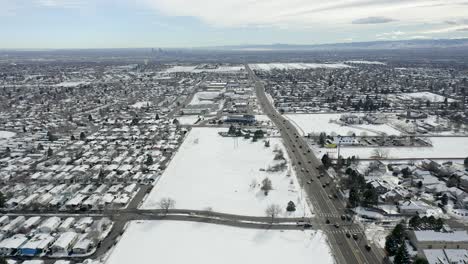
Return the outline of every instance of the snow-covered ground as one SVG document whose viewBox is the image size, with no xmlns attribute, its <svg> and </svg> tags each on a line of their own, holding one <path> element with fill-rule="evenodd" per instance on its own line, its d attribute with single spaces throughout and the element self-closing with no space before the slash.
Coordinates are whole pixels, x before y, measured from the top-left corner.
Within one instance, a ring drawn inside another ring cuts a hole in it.
<svg viewBox="0 0 468 264">
<path fill-rule="evenodd" d="M 183 125 L 191 125 L 195 124 L 195 123 L 200 117 L 203 121 L 204 117 L 203 116 L 201 117 L 198 115 L 182 115 L 184 116 L 180 116 L 176 117 L 176 118 L 182 126 Z"/>
<path fill-rule="evenodd" d="M 218 95 L 219 97 L 220 92 L 197 92 L 189 104 L 192 105 L 206 104 L 213 103 L 214 97 L 215 99 Z"/>
<path fill-rule="evenodd" d="M 257 64 L 249 64 L 249 66 L 252 70 L 269 71 L 275 69 L 285 70 L 296 69 L 305 69 L 328 68 L 350 68 L 351 66 L 341 63 L 259 63 Z"/>
<path fill-rule="evenodd" d="M 152 103 L 147 101 L 142 101 L 138 102 L 134 103 L 136 104 L 131 105 L 132 108 L 136 108 L 139 109 L 143 107 L 146 107 L 152 105 Z"/>
<path fill-rule="evenodd" d="M 387 64 L 382 62 L 376 61 L 359 60 L 348 60 L 350 61 L 345 61 L 345 63 L 360 64 L 379 65 L 385 65 Z"/>
<path fill-rule="evenodd" d="M 244 71 L 245 69 L 246 68 L 242 65 L 224 66 L 219 66 L 218 68 L 214 69 L 196 69 L 197 65 L 193 65 L 189 66 L 174 66 L 165 70 L 166 73 L 183 72 L 190 72 L 194 73 L 207 72 L 215 72 L 224 73 Z"/>
<path fill-rule="evenodd" d="M 204 127 L 192 129 L 177 153 L 141 207 L 146 209 L 159 208 L 158 204 L 161 199 L 167 197 L 173 198 L 176 202 L 175 208 L 203 210 L 209 208 L 218 212 L 258 216 L 264 216 L 266 208 L 271 204 L 278 204 L 283 209 L 282 216 L 302 216 L 311 214 L 306 203 L 301 200 L 301 191 L 293 170 L 288 169 L 280 172 L 271 172 L 261 171 L 278 162 L 273 160 L 275 155 L 273 151 L 276 147 L 284 149 L 280 138 L 270 138 L 270 148 L 265 147 L 263 140 L 253 143 L 251 139 L 222 137 L 217 133 L 228 129 L 208 128 Z M 272 182 L 273 189 L 266 197 L 260 188 L 262 182 L 267 176 Z M 296 212 L 291 214 L 285 211 L 288 201 L 293 201 L 296 205 Z M 285 158 L 288 153 L 284 152 Z"/>
<path fill-rule="evenodd" d="M 309 133 L 317 133 L 324 132 L 328 134 L 346 135 L 349 133 L 354 133 L 359 136 L 364 133 L 370 136 L 377 135 L 380 133 L 385 133 L 388 135 L 399 135 L 402 133 L 397 130 L 386 124 L 379 125 L 365 124 L 349 126 L 343 126 L 332 121 L 337 121 L 342 114 L 289 114 L 284 116 L 290 120 L 303 135 L 307 135 Z"/>
<path fill-rule="evenodd" d="M 385 247 L 385 243 L 386 237 L 390 232 L 390 230 L 389 229 L 385 229 L 383 226 L 377 225 L 374 223 L 364 224 L 364 229 L 367 239 L 378 245 L 379 247 L 383 248 Z"/>
<path fill-rule="evenodd" d="M 444 102 L 444 101 L 446 97 L 436 94 L 429 92 L 416 92 L 412 93 L 403 93 L 395 95 L 390 95 L 400 97 L 404 99 L 419 99 L 432 102 Z M 451 99 L 447 99 L 448 102 L 452 102 L 456 100 Z"/>
<path fill-rule="evenodd" d="M 389 151 L 388 158 L 396 158 L 400 159 L 413 158 L 418 158 L 422 159 L 427 158 L 465 159 L 468 155 L 468 137 L 430 137 L 433 147 L 416 147 L 412 148 L 408 147 L 398 147 L 384 148 Z M 356 155 L 360 158 L 370 158 L 373 154 L 374 148 L 360 147 L 341 147 L 341 155 L 345 157 Z M 321 155 L 327 152 L 326 148 L 319 149 Z"/>
<path fill-rule="evenodd" d="M 85 81 L 66 81 L 59 83 L 54 86 L 61 87 L 75 87 L 81 85 L 89 84 L 89 82 Z"/>
<path fill-rule="evenodd" d="M 276 230 L 263 230 L 239 228 L 212 224 L 170 221 L 140 221 L 131 223 L 105 264 L 124 264 L 133 263 L 144 264 L 161 263 L 182 264 L 193 263 L 216 264 L 257 264 L 261 263 L 276 264 L 290 263 L 299 264 L 313 263 L 332 264 L 334 260 L 324 234 L 319 231 L 309 230 L 305 231 L 291 230 L 286 231 Z"/>
</svg>

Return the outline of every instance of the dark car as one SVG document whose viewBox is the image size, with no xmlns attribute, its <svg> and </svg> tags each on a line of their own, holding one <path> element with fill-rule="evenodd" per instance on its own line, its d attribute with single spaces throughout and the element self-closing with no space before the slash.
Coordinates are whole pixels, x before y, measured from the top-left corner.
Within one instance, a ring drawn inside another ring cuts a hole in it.
<svg viewBox="0 0 468 264">
<path fill-rule="evenodd" d="M 344 220 L 342 221 L 346 220 L 346 216 L 345 215 L 341 215 L 341 220 Z"/>
<path fill-rule="evenodd" d="M 358 235 L 356 234 L 354 234 L 352 235 L 353 239 L 358 240 Z"/>
<path fill-rule="evenodd" d="M 330 224 L 330 220 L 328 219 L 326 219 L 326 224 Z"/>
<path fill-rule="evenodd" d="M 370 245 L 366 244 L 365 247 L 366 250 L 368 251 L 372 250 L 371 249 Z"/>
<path fill-rule="evenodd" d="M 334 224 L 335 228 L 339 228 L 340 226 L 340 225 L 336 223 Z"/>
<path fill-rule="evenodd" d="M 346 234 L 347 239 L 348 238 L 352 237 L 351 236 L 351 235 L 348 231 Z"/>
</svg>

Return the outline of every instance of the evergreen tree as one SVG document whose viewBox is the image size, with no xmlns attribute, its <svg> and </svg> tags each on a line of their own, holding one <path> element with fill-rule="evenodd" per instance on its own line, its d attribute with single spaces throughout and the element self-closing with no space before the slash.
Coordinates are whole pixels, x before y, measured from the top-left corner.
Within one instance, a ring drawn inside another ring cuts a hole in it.
<svg viewBox="0 0 468 264">
<path fill-rule="evenodd" d="M 410 264 L 411 262 L 409 254 L 407 250 L 406 245 L 405 243 L 402 243 L 400 247 L 398 249 L 395 255 L 394 262 L 394 264 Z"/>
<path fill-rule="evenodd" d="M 287 210 L 288 212 L 292 212 L 296 211 L 296 207 L 293 201 L 289 201 L 287 205 L 286 211 Z"/>
<path fill-rule="evenodd" d="M 80 140 L 85 141 L 86 139 L 86 134 L 83 132 L 81 132 L 80 135 Z"/>
<path fill-rule="evenodd" d="M 388 255 L 390 256 L 394 256 L 396 253 L 398 249 L 399 245 L 399 241 L 393 235 L 389 235 L 386 237 L 385 248 L 385 249 Z"/>
<path fill-rule="evenodd" d="M 93 120 L 93 118 L 91 114 L 89 114 L 88 117 L 89 122 L 92 122 Z"/>
<path fill-rule="evenodd" d="M 330 166 L 331 166 L 331 160 L 328 155 L 329 154 L 324 154 L 321 160 L 322 162 L 326 169 L 327 168 Z"/>
<path fill-rule="evenodd" d="M 44 148 L 42 144 L 40 142 L 37 147 L 37 150 L 41 151 L 45 149 Z"/>
<path fill-rule="evenodd" d="M 412 228 L 416 229 L 420 227 L 421 223 L 421 218 L 417 215 L 413 217 L 409 220 L 409 224 Z"/>
<path fill-rule="evenodd" d="M 360 203 L 360 197 L 359 192 L 356 187 L 352 187 L 349 192 L 349 205 L 352 207 L 357 207 Z"/>
<path fill-rule="evenodd" d="M 156 115 L 155 119 L 158 120 L 160 119 L 159 114 L 156 114 Z"/>
<path fill-rule="evenodd" d="M 464 165 L 467 169 L 468 168 L 468 157 L 464 159 Z"/>
<path fill-rule="evenodd" d="M 47 151 L 47 156 L 49 157 L 53 155 L 53 150 L 49 147 Z"/>
<path fill-rule="evenodd" d="M 448 195 L 447 194 L 443 194 L 441 200 L 441 201 L 443 205 L 447 205 L 448 203 Z"/>
<path fill-rule="evenodd" d="M 4 195 L 1 191 L 0 193 L 0 208 L 3 208 L 5 204 L 5 200 L 6 200 Z"/>
<path fill-rule="evenodd" d="M 71 141 L 75 141 L 76 139 L 74 135 L 71 135 L 70 138 Z"/>
<path fill-rule="evenodd" d="M 326 133 L 322 132 L 319 134 L 319 143 L 322 148 L 325 144 L 326 142 Z"/>
<path fill-rule="evenodd" d="M 147 153 L 147 158 L 145 162 L 145 165 L 150 166 L 152 165 L 154 161 L 153 160 L 152 156 L 148 154 Z"/>
</svg>

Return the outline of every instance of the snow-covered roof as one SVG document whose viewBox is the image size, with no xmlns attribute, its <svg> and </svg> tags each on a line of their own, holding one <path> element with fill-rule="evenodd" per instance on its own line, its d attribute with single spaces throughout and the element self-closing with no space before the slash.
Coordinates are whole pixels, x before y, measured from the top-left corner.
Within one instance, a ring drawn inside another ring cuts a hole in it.
<svg viewBox="0 0 468 264">
<path fill-rule="evenodd" d="M 431 230 L 423 230 L 421 231 L 414 231 L 415 236 L 418 241 L 434 241 L 455 242 L 468 242 L 468 234 L 466 230 L 461 231 L 447 232 L 438 232 Z"/>
</svg>

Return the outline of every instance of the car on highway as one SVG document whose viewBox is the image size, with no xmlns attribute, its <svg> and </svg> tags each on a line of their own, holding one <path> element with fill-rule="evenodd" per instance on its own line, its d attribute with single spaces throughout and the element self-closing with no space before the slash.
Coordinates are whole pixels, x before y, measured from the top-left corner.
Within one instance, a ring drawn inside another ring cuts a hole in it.
<svg viewBox="0 0 468 264">
<path fill-rule="evenodd" d="M 307 184 L 311 184 L 311 181 L 307 181 Z"/>
<path fill-rule="evenodd" d="M 341 220 L 344 220 L 342 221 L 346 220 L 346 216 L 345 215 L 341 215 Z"/>
<path fill-rule="evenodd" d="M 336 223 L 334 224 L 335 228 L 339 228 L 340 226 L 340 225 Z"/>
<path fill-rule="evenodd" d="M 325 223 L 328 224 L 330 224 L 330 220 L 328 219 L 326 219 Z"/>
<path fill-rule="evenodd" d="M 352 235 L 352 236 L 354 240 L 358 240 L 358 235 L 356 233 Z"/>
<path fill-rule="evenodd" d="M 351 234 L 348 232 L 347 231 L 346 236 L 347 238 L 351 238 Z"/>
<path fill-rule="evenodd" d="M 329 199 L 333 199 L 333 196 L 332 195 L 328 195 Z"/>
<path fill-rule="evenodd" d="M 370 245 L 366 244 L 365 247 L 366 250 L 368 251 L 372 250 L 371 249 Z"/>
</svg>

